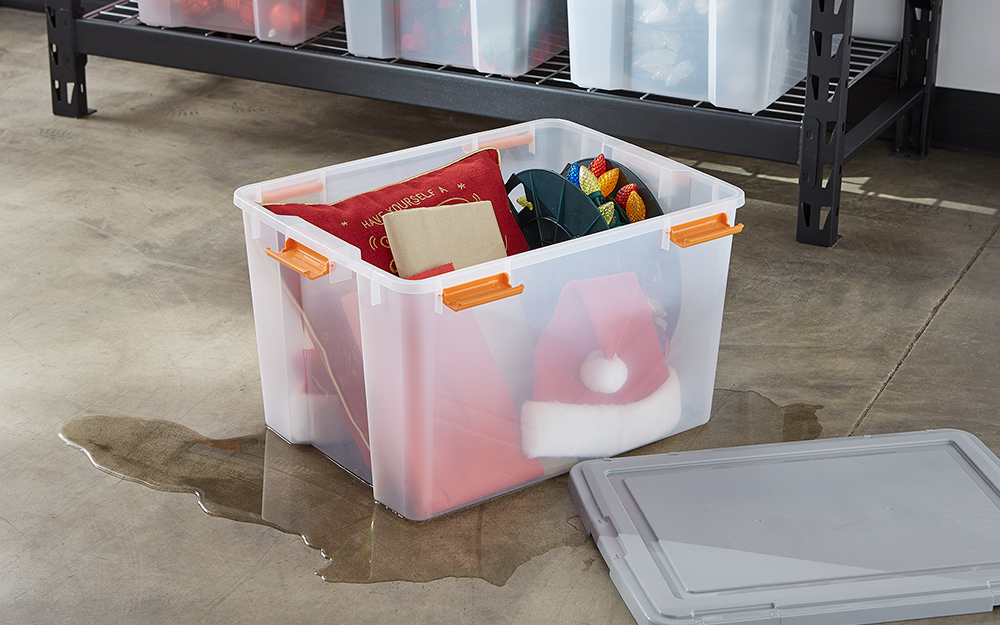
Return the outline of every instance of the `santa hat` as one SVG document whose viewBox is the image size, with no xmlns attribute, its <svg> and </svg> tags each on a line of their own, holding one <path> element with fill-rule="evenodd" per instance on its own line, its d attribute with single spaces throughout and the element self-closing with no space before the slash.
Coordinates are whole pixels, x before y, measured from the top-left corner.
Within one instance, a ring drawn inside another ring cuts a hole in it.
<svg viewBox="0 0 1000 625">
<path fill-rule="evenodd" d="M 568 282 L 561 293 L 550 321 L 535 348 L 533 398 L 522 405 L 521 418 L 522 448 L 526 457 L 599 457 L 615 455 L 667 436 L 675 429 L 680 418 L 680 389 L 675 371 L 668 367 L 648 304 L 634 272 Z"/>
</svg>

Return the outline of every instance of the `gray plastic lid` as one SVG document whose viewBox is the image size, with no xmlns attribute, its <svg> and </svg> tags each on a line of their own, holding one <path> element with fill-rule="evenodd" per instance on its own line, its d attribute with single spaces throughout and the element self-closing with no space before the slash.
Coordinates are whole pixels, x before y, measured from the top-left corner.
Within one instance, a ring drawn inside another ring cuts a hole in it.
<svg viewBox="0 0 1000 625">
<path fill-rule="evenodd" d="M 570 488 L 579 513 L 607 562 L 616 586 L 638 623 L 767 623 L 822 625 L 870 623 L 991 611 L 1000 600 L 1000 460 L 973 435 L 955 429 L 821 440 L 588 461 L 577 464 L 571 471 Z"/>
</svg>

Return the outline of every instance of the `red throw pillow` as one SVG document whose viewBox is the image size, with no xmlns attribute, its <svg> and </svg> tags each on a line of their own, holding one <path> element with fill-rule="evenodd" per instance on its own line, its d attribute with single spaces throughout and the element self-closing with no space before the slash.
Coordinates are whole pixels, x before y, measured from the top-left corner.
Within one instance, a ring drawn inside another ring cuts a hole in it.
<svg viewBox="0 0 1000 625">
<path fill-rule="evenodd" d="M 409 277 L 406 279 L 413 280 L 419 280 L 444 274 L 455 270 L 454 266 L 451 262 L 446 264 L 432 268 Z"/>
<path fill-rule="evenodd" d="M 334 204 L 310 204 L 292 203 L 263 205 L 275 214 L 298 216 L 360 249 L 363 260 L 388 272 L 397 273 L 382 220 L 384 213 L 411 208 L 489 200 L 492 204 L 508 256 L 529 250 L 524 237 L 509 208 L 509 202 L 499 165 L 499 152 L 493 148 L 486 148 L 445 166 L 404 181 L 350 197 Z"/>
</svg>

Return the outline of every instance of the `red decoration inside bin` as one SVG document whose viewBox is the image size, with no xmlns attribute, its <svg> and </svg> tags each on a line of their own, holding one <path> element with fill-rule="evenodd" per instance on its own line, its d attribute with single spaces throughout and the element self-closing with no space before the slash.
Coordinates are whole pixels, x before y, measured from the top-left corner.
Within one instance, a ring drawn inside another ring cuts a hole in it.
<svg viewBox="0 0 1000 625">
<path fill-rule="evenodd" d="M 406 493 L 417 518 L 428 518 L 500 493 L 544 476 L 544 468 L 538 459 L 529 459 L 522 453 L 520 419 L 475 316 L 466 312 L 434 315 L 435 353 L 448 355 L 433 359 L 433 370 L 429 372 L 404 363 L 403 370 L 411 379 L 405 385 L 409 388 L 425 387 L 431 379 L 429 402 L 414 406 L 404 430 L 407 468 Z M 423 336 L 411 336 L 414 342 L 426 341 Z"/>
<path fill-rule="evenodd" d="M 271 8 L 269 15 L 271 28 L 280 33 L 289 33 L 300 30 L 303 25 L 303 16 L 300 9 L 287 4 L 278 3 Z"/>
<path fill-rule="evenodd" d="M 400 46 L 405 51 L 426 59 L 449 59 L 459 55 L 463 58 L 469 56 L 471 61 L 471 10 L 468 2 L 463 0 L 400 0 L 397 5 L 397 22 L 400 26 Z"/>
<path fill-rule="evenodd" d="M 181 6 L 183 15 L 188 19 L 204 21 L 209 19 L 215 15 L 219 10 L 219 5 L 218 0 L 182 0 Z"/>
<path fill-rule="evenodd" d="M 385 213 L 409 208 L 481 201 L 491 201 L 508 256 L 528 250 L 528 245 L 509 208 L 509 201 L 499 165 L 499 152 L 494 148 L 487 148 L 469 155 L 448 165 L 404 181 L 350 197 L 334 204 L 268 204 L 264 207 L 277 214 L 298 216 L 360 249 L 362 260 L 391 273 L 397 273 L 382 220 Z"/>
<path fill-rule="evenodd" d="M 221 12 L 226 16 L 232 19 L 238 19 L 251 28 L 255 25 L 253 0 L 182 0 L 181 5 L 182 12 L 185 18 L 198 22 L 204 22 L 211 19 Z"/>
</svg>

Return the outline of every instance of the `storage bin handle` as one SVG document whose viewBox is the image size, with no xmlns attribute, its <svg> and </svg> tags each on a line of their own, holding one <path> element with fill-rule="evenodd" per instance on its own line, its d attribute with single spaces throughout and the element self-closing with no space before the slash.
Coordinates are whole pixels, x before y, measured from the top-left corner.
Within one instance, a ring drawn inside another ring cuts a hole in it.
<svg viewBox="0 0 1000 625">
<path fill-rule="evenodd" d="M 443 289 L 442 300 L 445 305 L 457 312 L 469 308 L 519 294 L 523 292 L 525 285 L 511 286 L 509 276 L 506 272 Z"/>
<path fill-rule="evenodd" d="M 322 191 L 324 187 L 322 179 L 315 181 L 298 183 L 283 187 L 267 190 L 262 193 L 262 203 L 279 203 L 285 200 Z"/>
<path fill-rule="evenodd" d="M 270 247 L 264 248 L 267 255 L 311 280 L 316 279 L 329 273 L 330 269 L 329 260 L 324 256 L 288 237 L 283 248 L 280 252 L 275 252 Z"/>
<path fill-rule="evenodd" d="M 721 213 L 714 216 L 704 218 L 671 227 L 669 236 L 671 241 L 684 248 L 741 232 L 744 224 L 729 225 L 726 213 Z"/>
<path fill-rule="evenodd" d="M 462 146 L 465 153 L 470 153 L 478 149 L 485 149 L 494 148 L 498 150 L 502 150 L 523 145 L 530 144 L 534 139 L 533 134 L 530 132 L 523 134 L 507 136 L 481 142 L 477 145 L 471 144 L 466 144 Z"/>
</svg>

